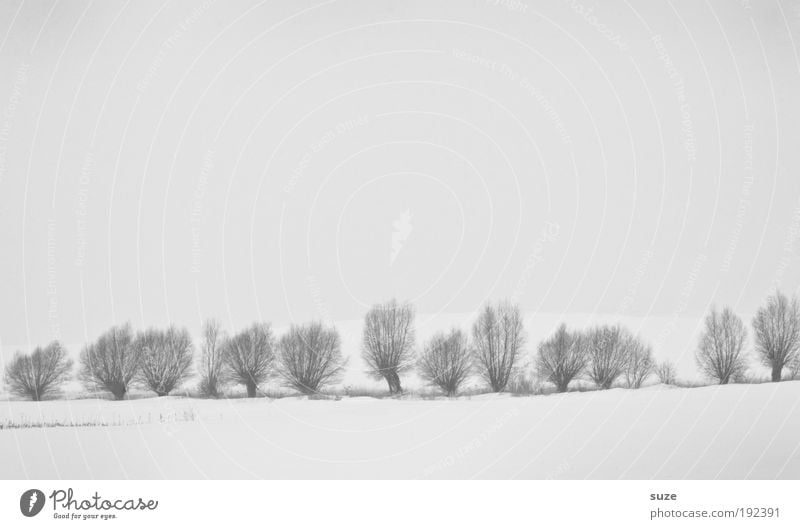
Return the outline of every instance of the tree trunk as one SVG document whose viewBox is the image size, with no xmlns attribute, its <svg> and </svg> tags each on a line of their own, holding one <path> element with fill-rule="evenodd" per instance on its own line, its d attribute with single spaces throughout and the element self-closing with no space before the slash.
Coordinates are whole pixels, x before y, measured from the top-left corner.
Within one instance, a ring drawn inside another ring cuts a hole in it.
<svg viewBox="0 0 800 529">
<path fill-rule="evenodd" d="M 112 394 L 115 400 L 123 400 L 126 394 L 127 389 L 124 385 L 120 383 L 114 384 L 112 383 L 108 388 Z"/>
<path fill-rule="evenodd" d="M 253 382 L 247 382 L 246 384 L 247 394 L 248 398 L 252 398 L 256 397 L 256 390 L 257 388 L 255 383 Z"/>
<path fill-rule="evenodd" d="M 569 381 L 560 381 L 557 385 L 557 392 L 560 393 L 566 392 L 568 388 Z"/>
<path fill-rule="evenodd" d="M 304 395 L 309 396 L 317 394 L 318 392 L 316 389 L 308 385 L 304 384 L 298 384 L 297 389 Z"/>
<path fill-rule="evenodd" d="M 777 364 L 773 364 L 772 371 L 772 381 L 775 382 L 779 382 L 781 381 L 782 371 L 782 366 Z"/>
<path fill-rule="evenodd" d="M 397 394 L 402 393 L 402 389 L 400 381 L 399 376 L 396 372 L 392 371 L 385 375 L 389 389 L 390 394 Z"/>
</svg>

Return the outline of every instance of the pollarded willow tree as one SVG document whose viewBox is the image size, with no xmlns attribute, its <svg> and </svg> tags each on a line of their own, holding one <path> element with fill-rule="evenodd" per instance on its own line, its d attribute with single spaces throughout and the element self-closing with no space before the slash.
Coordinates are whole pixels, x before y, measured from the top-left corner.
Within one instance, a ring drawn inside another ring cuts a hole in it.
<svg viewBox="0 0 800 529">
<path fill-rule="evenodd" d="M 508 302 L 501 302 L 496 306 L 486 305 L 480 314 L 472 329 L 475 367 L 478 373 L 488 384 L 494 393 L 504 391 L 516 368 L 525 343 L 525 335 L 522 314 L 519 307 Z"/>
<path fill-rule="evenodd" d="M 68 357 L 66 349 L 56 340 L 43 348 L 38 347 L 30 354 L 17 353 L 5 367 L 4 379 L 11 393 L 21 397 L 26 397 L 35 401 L 39 401 L 52 395 L 58 391 L 60 385 L 68 380 L 73 363 Z"/>
<path fill-rule="evenodd" d="M 247 391 L 247 396 L 251 398 L 255 397 L 258 386 L 264 382 L 273 374 L 275 342 L 271 328 L 268 323 L 255 323 L 224 342 L 223 352 L 226 377 L 234 383 L 244 385 Z"/>
<path fill-rule="evenodd" d="M 223 346 L 226 338 L 220 324 L 216 320 L 210 319 L 204 323 L 202 331 L 202 342 L 198 368 L 200 377 L 199 390 L 202 395 L 209 397 L 217 398 L 222 395 L 222 387 L 225 381 L 224 360 Z"/>
<path fill-rule="evenodd" d="M 121 326 L 114 326 L 92 343 L 83 348 L 80 357 L 80 370 L 79 375 L 85 385 L 91 389 L 99 387 L 111 393 L 116 400 L 120 400 L 124 398 L 132 381 L 139 372 L 141 364 L 138 352 L 133 346 L 134 336 L 130 324 L 125 324 Z"/>
<path fill-rule="evenodd" d="M 726 307 L 720 312 L 712 308 L 705 321 L 705 326 L 700 338 L 696 354 L 697 363 L 703 374 L 721 384 L 726 384 L 744 374 L 746 367 L 744 348 L 747 336 L 747 331 L 741 319 L 730 308 Z"/>
<path fill-rule="evenodd" d="M 586 342 L 581 333 L 577 332 L 571 332 L 567 329 L 566 325 L 562 323 L 553 335 L 539 344 L 536 360 L 536 369 L 539 376 L 555 385 L 557 393 L 567 391 L 570 382 L 581 374 L 585 368 L 588 360 Z"/>
<path fill-rule="evenodd" d="M 386 380 L 390 393 L 395 394 L 403 392 L 399 375 L 413 366 L 413 350 L 415 341 L 414 314 L 413 307 L 407 303 L 400 304 L 395 299 L 386 303 L 373 306 L 368 312 L 365 318 L 362 340 L 362 357 L 368 366 L 370 374 L 377 378 L 382 378 Z"/>
<path fill-rule="evenodd" d="M 338 331 L 333 327 L 327 328 L 320 322 L 313 322 L 305 325 L 292 325 L 287 333 L 282 336 L 278 343 L 279 359 L 278 372 L 289 386 L 305 394 L 316 394 L 327 384 L 335 381 L 342 373 L 344 366 L 344 362 L 341 351 L 341 341 Z"/>
<path fill-rule="evenodd" d="M 655 369 L 655 361 L 652 352 L 652 347 L 644 342 L 638 337 L 633 337 L 628 350 L 628 359 L 625 371 L 625 379 L 627 387 L 637 389 L 641 387 L 647 378 L 653 374 Z"/>
<path fill-rule="evenodd" d="M 607 326 L 596 327 L 587 331 L 585 336 L 588 357 L 587 372 L 590 379 L 601 389 L 609 389 L 613 384 L 627 369 L 631 344 L 634 339 L 630 332 L 619 325 Z"/>
<path fill-rule="evenodd" d="M 755 337 L 756 348 L 764 365 L 771 369 L 771 378 L 773 382 L 781 381 L 784 367 L 792 367 L 796 362 L 800 362 L 800 317 L 800 303 L 796 297 L 790 299 L 779 291 L 768 298 L 766 304 L 758 310 L 753 322 Z"/>
<path fill-rule="evenodd" d="M 185 329 L 180 329 L 171 326 L 167 330 L 151 329 L 138 333 L 132 344 L 141 363 L 141 367 L 136 378 L 146 387 L 154 392 L 159 396 L 166 396 L 192 376 L 193 348 L 190 333 Z"/>
<path fill-rule="evenodd" d="M 418 361 L 418 370 L 421 377 L 428 382 L 437 386 L 448 396 L 455 396 L 461 386 L 469 377 L 472 367 L 472 353 L 466 333 L 459 329 L 453 329 L 448 333 L 440 332 L 431 337 L 425 345 L 422 353 Z"/>
</svg>

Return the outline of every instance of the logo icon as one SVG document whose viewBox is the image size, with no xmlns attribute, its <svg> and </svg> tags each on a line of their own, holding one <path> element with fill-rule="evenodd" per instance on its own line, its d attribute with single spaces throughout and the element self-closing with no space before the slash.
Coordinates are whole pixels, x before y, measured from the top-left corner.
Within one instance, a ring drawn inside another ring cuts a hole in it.
<svg viewBox="0 0 800 529">
<path fill-rule="evenodd" d="M 30 489 L 22 494 L 20 501 L 20 509 L 23 515 L 27 517 L 32 517 L 37 515 L 43 509 L 45 502 L 45 496 L 43 492 L 37 489 Z"/>
<path fill-rule="evenodd" d="M 403 247 L 404 244 L 413 230 L 413 226 L 411 222 L 413 216 L 411 210 L 406 210 L 398 216 L 392 224 L 393 230 L 391 241 L 390 266 L 393 265 Z"/>
</svg>

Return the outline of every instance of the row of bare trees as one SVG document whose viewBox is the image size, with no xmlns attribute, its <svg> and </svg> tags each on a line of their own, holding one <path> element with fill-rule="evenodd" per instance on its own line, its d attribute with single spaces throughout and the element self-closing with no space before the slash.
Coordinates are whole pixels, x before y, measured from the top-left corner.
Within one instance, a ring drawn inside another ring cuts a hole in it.
<svg viewBox="0 0 800 529">
<path fill-rule="evenodd" d="M 639 388 L 657 369 L 651 347 L 621 325 L 607 325 L 597 326 L 584 331 L 571 331 L 563 323 L 552 336 L 540 343 L 536 358 L 536 371 L 539 377 L 553 384 L 558 392 L 567 391 L 570 383 L 578 379 L 588 379 L 601 389 L 608 389 L 622 380 L 628 388 Z"/>
<path fill-rule="evenodd" d="M 424 345 L 418 359 L 414 358 L 415 341 L 414 310 L 409 304 L 402 304 L 394 300 L 387 303 L 374 306 L 366 316 L 362 342 L 362 356 L 373 376 L 385 379 L 391 394 L 402 393 L 400 374 L 416 366 L 421 377 L 428 382 L 439 387 L 446 395 L 455 395 L 460 387 L 473 373 L 477 373 L 495 392 L 504 391 L 516 371 L 525 341 L 522 315 L 519 307 L 504 302 L 494 306 L 488 305 L 482 310 L 473 326 L 471 341 L 462 330 L 456 328 L 435 334 Z"/>
<path fill-rule="evenodd" d="M 768 298 L 764 306 L 760 307 L 753 319 L 754 348 L 760 362 L 771 371 L 771 381 L 777 382 L 782 380 L 784 372 L 788 370 L 793 379 L 800 370 L 800 302 L 797 297 L 789 298 L 778 291 Z M 696 353 L 696 359 L 699 367 L 706 377 L 720 384 L 743 380 L 748 367 L 748 356 L 747 351 L 748 331 L 742 319 L 726 306 L 720 311 L 713 307 L 707 315 Z"/>
<path fill-rule="evenodd" d="M 526 339 L 521 308 L 507 302 L 484 306 L 468 333 L 456 328 L 433 335 L 416 355 L 414 312 L 412 305 L 394 300 L 373 306 L 365 317 L 361 348 L 362 357 L 371 375 L 386 381 L 390 394 L 402 393 L 401 375 L 414 367 L 423 379 L 449 395 L 455 395 L 470 377 L 477 374 L 494 392 L 503 392 L 520 372 Z M 197 369 L 201 394 L 218 398 L 227 385 L 242 385 L 250 398 L 256 396 L 259 387 L 275 376 L 299 392 L 310 395 L 337 381 L 345 366 L 338 330 L 318 322 L 293 326 L 277 340 L 268 323 L 256 323 L 229 337 L 218 322 L 211 320 L 204 324 Z M 128 324 L 113 327 L 81 351 L 78 377 L 89 389 L 105 389 L 116 399 L 124 398 L 134 383 L 161 396 L 168 395 L 194 375 L 194 345 L 186 328 L 149 329 L 136 334 Z M 554 385 L 557 392 L 567 391 L 573 380 L 589 380 L 602 390 L 619 384 L 638 389 L 652 374 L 664 383 L 675 383 L 675 367 L 669 363 L 656 364 L 650 346 L 621 325 L 604 325 L 574 332 L 563 324 L 538 346 L 534 361 L 535 376 Z M 800 370 L 800 302 L 776 291 L 758 311 L 753 321 L 755 348 L 763 364 L 771 369 L 772 381 L 780 381 L 786 368 L 794 375 Z M 747 367 L 747 330 L 742 320 L 728 308 L 709 311 L 695 356 L 703 375 L 721 384 L 742 380 Z M 54 342 L 27 355 L 17 353 L 5 369 L 5 381 L 13 394 L 37 400 L 50 396 L 70 375 L 73 365 L 61 343 Z"/>
<path fill-rule="evenodd" d="M 225 385 L 236 384 L 244 386 L 249 397 L 255 397 L 259 386 L 273 376 L 280 376 L 287 384 L 304 393 L 314 393 L 337 376 L 343 367 L 339 336 L 336 330 L 317 323 L 293 326 L 277 342 L 269 324 L 257 323 L 228 338 L 217 321 L 210 320 L 204 324 L 200 356 L 197 368 L 200 377 L 199 390 L 204 396 L 219 397 Z M 123 399 L 134 384 L 164 396 L 178 388 L 194 375 L 194 347 L 188 330 L 171 327 L 165 330 L 150 329 L 137 333 L 127 324 L 111 328 L 82 350 L 80 354 L 78 377 L 88 389 L 108 391 L 117 401 Z M 51 396 L 70 376 L 73 364 L 63 346 L 57 341 L 44 348 L 37 348 L 29 355 L 18 353 L 6 367 L 5 380 L 11 392 L 19 396 L 39 400 Z"/>
<path fill-rule="evenodd" d="M 414 312 L 412 306 L 394 301 L 372 307 L 366 317 L 362 347 L 362 354 L 373 375 L 386 380 L 390 393 L 402 392 L 400 374 L 416 365 L 420 376 L 449 395 L 453 395 L 473 373 L 477 373 L 494 392 L 504 391 L 518 372 L 526 338 L 520 308 L 506 302 L 483 307 L 472 327 L 470 336 L 460 329 L 437 333 L 424 345 L 418 359 L 414 360 Z M 640 387 L 653 375 L 662 383 L 673 384 L 677 383 L 675 366 L 669 362 L 656 363 L 650 345 L 620 325 L 601 325 L 582 331 L 570 331 L 563 323 L 554 334 L 539 344 L 535 360 L 535 375 L 553 384 L 557 392 L 565 392 L 574 380 L 587 379 L 603 390 L 619 383 L 634 389 Z M 753 321 L 755 348 L 763 364 L 771 369 L 771 381 L 780 381 L 784 370 L 789 369 L 793 378 L 800 373 L 800 302 L 776 291 L 759 310 Z M 746 345 L 747 331 L 741 319 L 727 308 L 719 312 L 713 309 L 705 320 L 705 328 L 699 340 L 696 356 L 701 372 L 707 377 L 722 384 L 743 379 L 747 366 Z"/>
<path fill-rule="evenodd" d="M 129 324 L 113 327 L 83 349 L 80 355 L 79 378 L 89 389 L 102 389 L 108 391 L 117 400 L 124 398 L 133 383 L 138 383 L 161 396 L 167 395 L 191 376 L 193 346 L 188 330 L 171 327 L 165 330 L 153 329 L 135 333 Z"/>
<path fill-rule="evenodd" d="M 417 366 L 423 378 L 439 386 L 449 395 L 454 395 L 463 382 L 474 372 L 480 374 L 493 391 L 503 391 L 515 373 L 525 340 L 521 310 L 507 303 L 486 306 L 473 326 L 471 341 L 462 331 L 454 329 L 447 334 L 436 334 L 426 345 L 417 362 L 414 357 L 415 342 L 414 311 L 411 305 L 392 301 L 374 306 L 366 315 L 362 339 L 362 356 L 371 374 L 386 381 L 391 394 L 402 393 L 401 374 Z M 313 394 L 337 380 L 345 365 L 341 350 L 341 339 L 336 329 L 317 322 L 293 326 L 277 341 L 269 324 L 256 323 L 229 338 L 216 321 L 207 321 L 203 328 L 198 364 L 199 390 L 204 395 L 218 398 L 227 384 L 244 385 L 249 398 L 256 396 L 257 388 L 275 375 L 289 386 L 305 394 Z M 165 330 L 155 329 L 134 333 L 130 325 L 114 326 L 82 350 L 80 357 L 79 378 L 88 388 L 108 391 L 116 400 L 123 399 L 134 383 L 161 396 L 167 395 L 193 376 L 193 343 L 187 330 L 171 327 Z M 5 370 L 12 392 L 38 400 L 50 394 L 69 377 L 72 364 L 62 346 L 55 342 L 43 350 L 37 349 L 31 356 L 19 355 Z"/>
<path fill-rule="evenodd" d="M 422 379 L 438 387 L 447 395 L 454 396 L 472 374 L 476 374 L 495 392 L 503 392 L 520 372 L 526 337 L 520 308 L 507 302 L 484 306 L 471 328 L 471 336 L 459 329 L 437 333 L 425 343 L 416 362 L 413 357 L 413 308 L 392 301 L 373 308 L 368 315 L 363 337 L 363 354 L 374 376 L 385 378 L 391 393 L 401 392 L 399 374 L 415 365 Z M 560 393 L 566 390 L 572 381 L 579 378 L 589 378 L 600 388 L 607 389 L 623 377 L 629 387 L 639 388 L 659 366 L 674 382 L 674 369 L 668 364 L 656 366 L 650 347 L 621 326 L 599 326 L 584 332 L 571 332 L 563 324 L 553 335 L 539 345 L 536 360 L 536 373 L 543 379 L 552 383 Z"/>
</svg>

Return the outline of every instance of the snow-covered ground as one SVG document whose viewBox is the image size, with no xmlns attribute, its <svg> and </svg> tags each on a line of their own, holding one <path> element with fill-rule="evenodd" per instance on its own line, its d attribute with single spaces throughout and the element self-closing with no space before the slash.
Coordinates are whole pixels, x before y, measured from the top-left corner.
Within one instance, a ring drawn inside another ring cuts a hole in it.
<svg viewBox="0 0 800 529">
<path fill-rule="evenodd" d="M 659 385 L 637 390 L 616 390 L 522 397 L 489 395 L 451 400 L 345 398 L 341 400 L 271 399 L 234 399 L 217 401 L 167 397 L 115 402 L 91 399 L 37 403 L 17 401 L 0 402 L 0 423 L 109 423 L 113 426 L 80 426 L 0 429 L 0 478 L 60 479 L 169 478 L 588 478 L 800 478 L 800 382 L 681 389 Z"/>
</svg>

